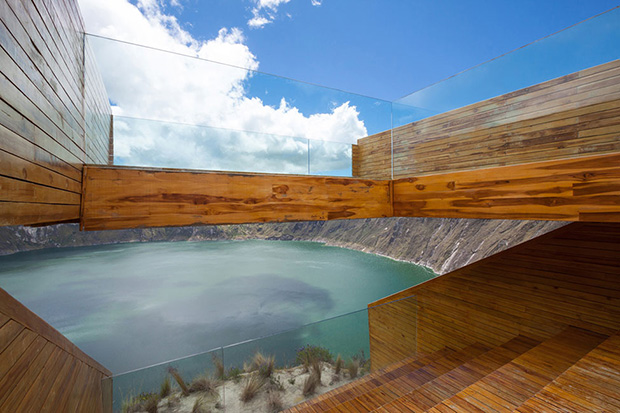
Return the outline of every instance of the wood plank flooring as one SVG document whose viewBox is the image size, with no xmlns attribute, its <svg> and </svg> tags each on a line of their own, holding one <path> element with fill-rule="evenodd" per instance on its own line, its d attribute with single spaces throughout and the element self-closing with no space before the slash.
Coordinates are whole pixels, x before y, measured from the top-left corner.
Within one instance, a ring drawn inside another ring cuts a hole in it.
<svg viewBox="0 0 620 413">
<path fill-rule="evenodd" d="M 620 332 L 610 336 L 570 326 L 556 335 L 543 341 L 520 335 L 494 348 L 478 343 L 459 349 L 444 348 L 431 354 L 408 358 L 342 387 L 290 408 L 287 412 L 463 412 L 517 412 L 620 411 L 620 396 L 617 390 L 620 385 Z"/>
</svg>

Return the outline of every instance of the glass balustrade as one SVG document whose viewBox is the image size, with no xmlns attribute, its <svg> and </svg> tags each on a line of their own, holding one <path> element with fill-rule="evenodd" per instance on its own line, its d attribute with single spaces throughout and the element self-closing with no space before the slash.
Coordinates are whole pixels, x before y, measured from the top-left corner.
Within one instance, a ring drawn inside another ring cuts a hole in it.
<svg viewBox="0 0 620 413">
<path fill-rule="evenodd" d="M 211 54 L 204 50 L 196 52 L 189 48 L 173 51 L 164 51 L 96 36 L 88 35 L 87 39 L 97 59 L 113 111 L 114 153 L 115 164 L 122 165 L 251 172 L 352 176 L 352 147 L 360 138 L 391 129 L 391 102 L 259 72 L 253 58 L 239 64 L 252 69 L 210 61 Z"/>
<path fill-rule="evenodd" d="M 362 377 L 371 372 L 371 340 L 381 339 L 381 331 L 372 338 L 369 333 L 369 317 L 379 323 L 382 318 L 389 317 L 402 328 L 393 344 L 396 357 L 404 358 L 416 355 L 416 300 L 414 296 L 408 297 L 272 334 L 118 375 L 104 380 L 113 390 L 113 411 L 142 411 L 151 403 L 158 404 L 160 409 L 168 408 L 191 412 L 196 403 L 204 409 L 234 411 L 247 410 L 265 412 L 292 406 Z"/>
<path fill-rule="evenodd" d="M 393 101 L 393 127 L 398 127 L 425 118 L 505 94 L 615 60 L 620 58 L 620 6 L 609 11 L 596 16 L 508 53 Z"/>
</svg>

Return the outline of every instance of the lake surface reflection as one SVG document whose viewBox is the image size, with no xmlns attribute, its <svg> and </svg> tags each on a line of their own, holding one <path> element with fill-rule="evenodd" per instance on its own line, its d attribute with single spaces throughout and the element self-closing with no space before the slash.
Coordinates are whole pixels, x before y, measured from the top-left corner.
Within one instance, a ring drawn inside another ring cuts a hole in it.
<svg viewBox="0 0 620 413">
<path fill-rule="evenodd" d="M 149 365 L 292 328 L 366 307 L 369 302 L 432 278 L 434 274 L 425 268 L 365 253 L 308 242 L 274 241 L 215 241 L 127 244 L 34 251 L 0 257 L 0 286 L 60 331 L 83 350 L 116 374 Z"/>
</svg>

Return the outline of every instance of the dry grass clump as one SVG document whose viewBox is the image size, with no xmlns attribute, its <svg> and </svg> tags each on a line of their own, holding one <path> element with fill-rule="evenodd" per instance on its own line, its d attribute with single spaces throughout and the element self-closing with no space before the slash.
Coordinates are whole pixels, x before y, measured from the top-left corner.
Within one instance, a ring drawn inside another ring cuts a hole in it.
<svg viewBox="0 0 620 413">
<path fill-rule="evenodd" d="M 188 396 L 189 394 L 189 390 L 186 384 L 177 369 L 173 368 L 174 367 L 169 367 L 168 370 L 169 374 L 173 377 L 181 389 L 184 396 Z"/>
<path fill-rule="evenodd" d="M 265 383 L 265 378 L 259 374 L 253 373 L 255 374 L 249 374 L 245 379 L 242 391 L 240 395 L 240 400 L 245 403 L 253 399 Z"/>
<path fill-rule="evenodd" d="M 321 365 L 321 361 L 317 359 L 313 359 L 311 363 L 311 373 L 317 375 L 319 383 L 320 385 L 321 376 L 322 372 Z"/>
<path fill-rule="evenodd" d="M 271 390 L 267 392 L 267 410 L 270 412 L 280 412 L 283 408 L 283 403 L 281 393 L 277 391 Z"/>
<path fill-rule="evenodd" d="M 210 378 L 205 374 L 197 377 L 192 381 L 188 389 L 189 393 L 198 392 L 203 392 L 214 393 L 215 391 L 216 385 L 215 381 Z"/>
<path fill-rule="evenodd" d="M 161 384 L 160 387 L 160 391 L 159 395 L 161 399 L 165 398 L 170 395 L 171 391 L 171 385 L 169 376 L 166 376 L 164 380 Z"/>
<path fill-rule="evenodd" d="M 224 363 L 223 362 L 219 357 L 214 354 L 212 356 L 212 361 L 215 367 L 215 378 L 218 380 L 224 380 L 226 376 Z"/>
<path fill-rule="evenodd" d="M 338 375 L 340 374 L 342 369 L 344 365 L 344 361 L 341 356 L 339 353 L 334 364 L 335 374 Z"/>
<path fill-rule="evenodd" d="M 356 378 L 358 375 L 360 364 L 359 360 L 355 359 L 350 361 L 347 364 L 347 370 L 351 379 Z"/>
<path fill-rule="evenodd" d="M 251 372 L 258 371 L 260 375 L 264 378 L 270 378 L 275 368 L 275 356 L 270 356 L 266 357 L 260 352 L 256 352 L 249 366 L 247 363 L 244 367 L 247 372 Z"/>
<path fill-rule="evenodd" d="M 143 405 L 143 409 L 148 413 L 157 413 L 158 411 L 158 404 L 160 399 L 156 396 L 158 395 L 153 395 L 145 401 Z"/>
<path fill-rule="evenodd" d="M 134 413 L 147 411 L 145 412 L 149 413 L 157 413 L 157 407 L 160 399 L 158 395 L 153 393 L 143 393 L 139 395 L 134 397 L 129 397 L 123 401 L 121 409 L 123 413 Z"/>
<path fill-rule="evenodd" d="M 204 403 L 205 403 L 203 398 L 197 398 L 194 403 L 192 409 L 192 413 L 206 413 L 210 411 L 205 408 Z"/>
<path fill-rule="evenodd" d="M 303 390 L 303 395 L 306 396 L 306 397 L 315 393 L 316 389 L 320 384 L 320 378 L 316 371 L 312 371 L 308 377 L 306 379 L 304 383 Z"/>
</svg>

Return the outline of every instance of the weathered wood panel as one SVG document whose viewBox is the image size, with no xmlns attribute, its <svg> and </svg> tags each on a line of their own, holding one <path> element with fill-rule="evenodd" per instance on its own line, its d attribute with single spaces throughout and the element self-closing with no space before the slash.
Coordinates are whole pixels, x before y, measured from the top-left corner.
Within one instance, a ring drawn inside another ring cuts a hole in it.
<svg viewBox="0 0 620 413">
<path fill-rule="evenodd" d="M 380 217 L 392 216 L 390 182 L 347 178 L 186 171 L 138 168 L 85 166 L 82 225 L 84 229 L 89 230 L 206 224 L 232 224 L 256 222 L 275 222 Z"/>
<path fill-rule="evenodd" d="M 393 130 L 393 177 L 399 178 L 520 164 L 525 163 L 611 153 L 620 151 L 620 59 L 601 65 L 412 123 Z M 391 138 L 387 131 L 358 140 L 359 162 L 354 167 L 360 177 L 388 176 L 390 169 Z"/>
<path fill-rule="evenodd" d="M 392 179 L 392 138 L 391 131 L 385 131 L 358 140 L 355 155 L 352 159 L 352 169 L 354 177 L 373 179 Z"/>
<path fill-rule="evenodd" d="M 411 327 L 411 320 L 395 317 L 389 329 L 376 329 L 370 324 L 371 360 L 375 369 L 401 359 L 401 353 L 390 357 L 389 346 L 392 342 L 398 343 L 415 334 L 418 352 L 429 354 L 444 347 L 459 348 L 478 342 L 490 346 L 497 346 L 520 334 L 542 341 L 571 325 L 598 333 L 609 335 L 620 329 L 620 223 L 573 223 L 557 230 L 465 267 L 378 301 L 369 305 L 369 320 L 373 320 L 373 306 L 411 296 L 416 298 L 395 302 L 392 306 L 416 306 L 401 310 L 416 312 L 417 332 Z"/>
<path fill-rule="evenodd" d="M 105 164 L 109 161 L 111 117 L 109 103 L 90 50 L 84 46 L 84 27 L 75 0 L 52 0 L 43 2 L 4 0 L 0 2 L 0 126 L 0 176 L 2 189 L 0 203 L 0 225 L 37 224 L 78 220 L 81 191 L 82 165 L 87 162 Z"/>
<path fill-rule="evenodd" d="M 5 291 L 0 288 L 0 411 L 14 412 L 27 411 L 75 411 L 63 409 L 66 404 L 89 400 L 89 412 L 104 412 L 101 388 L 95 385 L 87 389 L 81 389 L 83 382 L 70 380 L 75 370 L 75 366 L 80 366 L 96 383 L 111 375 L 109 371 L 84 353 L 56 330 L 25 307 Z"/>
<path fill-rule="evenodd" d="M 396 180 L 393 184 L 395 216 L 475 218 L 527 219 L 576 221 L 585 220 L 618 221 L 620 210 L 620 153 L 555 161 L 541 162 L 519 165 L 426 176 Z"/>
</svg>

